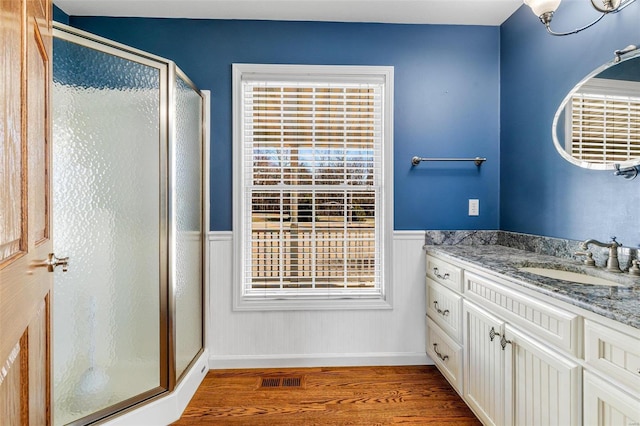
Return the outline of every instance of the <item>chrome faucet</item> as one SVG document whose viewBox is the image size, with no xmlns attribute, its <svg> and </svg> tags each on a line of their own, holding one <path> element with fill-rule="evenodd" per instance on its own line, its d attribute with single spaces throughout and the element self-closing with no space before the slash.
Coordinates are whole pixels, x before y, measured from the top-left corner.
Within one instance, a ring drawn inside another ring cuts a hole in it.
<svg viewBox="0 0 640 426">
<path fill-rule="evenodd" d="M 603 243 L 598 241 L 594 239 L 589 239 L 583 242 L 581 246 L 583 250 L 588 250 L 588 246 L 591 244 L 601 247 L 609 248 L 609 256 L 607 260 L 606 269 L 611 272 L 615 272 L 618 273 L 622 272 L 619 267 L 618 254 L 618 248 L 622 245 L 616 241 L 616 237 L 612 237 L 612 241 L 609 243 Z"/>
</svg>

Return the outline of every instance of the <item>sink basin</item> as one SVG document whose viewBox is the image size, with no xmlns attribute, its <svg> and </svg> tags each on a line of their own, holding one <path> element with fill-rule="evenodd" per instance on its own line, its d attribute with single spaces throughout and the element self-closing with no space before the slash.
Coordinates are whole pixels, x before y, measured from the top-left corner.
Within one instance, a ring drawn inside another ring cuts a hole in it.
<svg viewBox="0 0 640 426">
<path fill-rule="evenodd" d="M 579 273 L 561 270 L 538 267 L 523 267 L 518 269 L 521 271 L 526 272 L 550 278 L 585 284 L 609 286 L 621 286 L 621 284 L 601 278 L 587 275 Z"/>
</svg>

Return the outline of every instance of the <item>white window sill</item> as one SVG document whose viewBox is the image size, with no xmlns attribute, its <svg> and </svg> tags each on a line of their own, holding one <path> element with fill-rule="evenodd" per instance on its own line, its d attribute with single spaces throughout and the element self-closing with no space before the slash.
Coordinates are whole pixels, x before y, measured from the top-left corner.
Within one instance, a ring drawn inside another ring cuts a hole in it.
<svg viewBox="0 0 640 426">
<path fill-rule="evenodd" d="M 255 297 L 245 298 L 234 298 L 234 311 L 272 311 L 325 310 L 386 310 L 393 309 L 391 302 L 388 298 L 377 297 L 357 298 L 359 297 L 336 296 L 335 298 L 311 299 L 305 299 L 298 297 L 290 299 L 260 298 Z"/>
</svg>

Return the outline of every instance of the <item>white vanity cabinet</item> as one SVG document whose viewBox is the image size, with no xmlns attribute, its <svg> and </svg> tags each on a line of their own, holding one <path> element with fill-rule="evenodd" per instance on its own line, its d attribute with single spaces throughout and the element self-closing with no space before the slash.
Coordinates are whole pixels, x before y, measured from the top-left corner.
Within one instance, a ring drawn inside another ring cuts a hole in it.
<svg viewBox="0 0 640 426">
<path fill-rule="evenodd" d="M 640 340 L 637 335 L 629 334 L 591 320 L 585 320 L 585 367 L 583 388 L 584 396 L 584 424 L 597 426 L 640 425 Z"/>
<path fill-rule="evenodd" d="M 427 256 L 427 315 L 426 319 L 427 329 L 426 343 L 427 342 L 426 352 L 457 392 L 462 396 L 463 377 L 462 324 L 462 298 L 460 294 L 462 287 L 462 269 L 432 256 Z"/>
<path fill-rule="evenodd" d="M 435 359 L 431 348 L 437 336 L 444 334 L 450 342 L 459 343 L 458 352 L 463 355 L 462 372 L 462 383 L 452 383 L 469 406 L 485 425 L 580 425 L 582 421 L 582 365 L 578 358 L 581 354 L 581 317 L 577 314 L 565 311 L 522 292 L 502 279 L 473 268 L 468 268 L 428 255 L 427 264 L 432 270 L 427 273 L 427 305 L 428 327 L 435 327 L 435 333 L 428 329 L 427 352 L 451 383 L 450 372 L 445 372 L 442 360 Z M 460 334 L 450 316 L 460 303 L 462 307 Z M 433 272 L 434 267 L 438 272 L 449 271 L 448 294 L 443 287 L 443 272 L 439 279 Z M 433 299 L 438 299 L 438 307 L 453 307 L 445 317 L 437 312 Z M 452 276 L 460 277 L 460 287 Z"/>
<path fill-rule="evenodd" d="M 568 312 L 516 290 L 505 280 L 475 271 L 464 270 L 463 276 L 465 323 L 465 339 L 463 347 L 465 351 L 465 397 L 485 424 L 508 425 L 581 425 L 581 367 L 576 356 L 579 352 L 581 318 L 577 314 Z M 493 394 L 502 395 L 501 399 L 494 399 L 493 395 L 487 395 L 489 389 L 495 389 Z M 486 405 L 476 407 L 479 398 L 484 398 Z M 483 321 L 479 321 L 479 312 L 483 312 Z M 484 374 L 485 370 L 490 370 L 487 378 Z M 478 378 L 477 370 L 482 372 Z"/>
<path fill-rule="evenodd" d="M 575 362 L 536 340 L 522 331 L 471 302 L 464 302 L 465 329 L 465 367 L 464 399 L 486 425 L 578 425 L 580 417 L 580 366 Z"/>
</svg>

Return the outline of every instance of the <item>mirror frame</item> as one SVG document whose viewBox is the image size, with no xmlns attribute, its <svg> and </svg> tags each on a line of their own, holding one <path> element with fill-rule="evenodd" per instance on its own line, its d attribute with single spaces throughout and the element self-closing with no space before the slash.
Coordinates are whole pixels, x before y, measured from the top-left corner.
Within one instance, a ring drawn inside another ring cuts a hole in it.
<svg viewBox="0 0 640 426">
<path fill-rule="evenodd" d="M 614 163 L 603 164 L 601 163 L 594 163 L 577 159 L 572 156 L 565 150 L 558 137 L 558 123 L 561 116 L 565 111 L 567 105 L 575 93 L 590 80 L 605 70 L 626 61 L 640 57 L 640 47 L 626 54 L 619 55 L 617 51 L 614 59 L 600 66 L 586 76 L 579 82 L 574 87 L 565 97 L 558 108 L 554 116 L 552 127 L 552 138 L 556 149 L 564 159 L 573 164 L 583 168 L 595 170 L 615 170 Z M 640 165 L 640 157 L 618 163 L 621 168 L 633 167 Z M 564 129 L 562 131 L 564 135 Z"/>
</svg>

